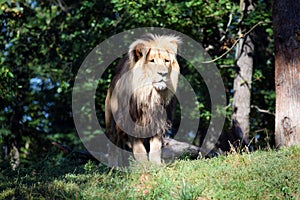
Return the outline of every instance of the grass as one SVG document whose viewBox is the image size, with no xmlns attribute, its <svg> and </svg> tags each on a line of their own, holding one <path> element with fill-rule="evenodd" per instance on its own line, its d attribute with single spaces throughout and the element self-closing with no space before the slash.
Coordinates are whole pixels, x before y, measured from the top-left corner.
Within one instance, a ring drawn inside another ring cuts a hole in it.
<svg viewBox="0 0 300 200">
<path fill-rule="evenodd" d="M 184 199 L 195 199 L 199 200 L 212 199 L 300 199 L 300 147 L 291 147 L 286 149 L 282 149 L 278 151 L 259 151 L 249 154 L 240 155 L 236 154 L 225 157 L 221 156 L 216 158 L 190 161 L 188 160 L 179 160 L 169 165 L 165 165 L 160 168 L 151 167 L 148 171 L 142 172 L 135 167 L 131 173 L 111 170 L 100 164 L 98 165 L 92 162 L 79 165 L 77 160 L 61 157 L 60 159 L 56 159 L 49 157 L 41 162 L 27 168 L 23 168 L 13 171 L 1 163 L 0 186 L 0 199 Z"/>
</svg>

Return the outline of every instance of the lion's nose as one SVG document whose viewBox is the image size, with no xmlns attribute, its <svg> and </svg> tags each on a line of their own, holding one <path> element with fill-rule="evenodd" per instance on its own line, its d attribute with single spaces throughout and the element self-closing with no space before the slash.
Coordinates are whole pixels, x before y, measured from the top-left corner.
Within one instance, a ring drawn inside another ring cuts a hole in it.
<svg viewBox="0 0 300 200">
<path fill-rule="evenodd" d="M 159 71 L 161 72 L 157 72 L 160 76 L 165 77 L 167 76 L 168 72 Z"/>
</svg>

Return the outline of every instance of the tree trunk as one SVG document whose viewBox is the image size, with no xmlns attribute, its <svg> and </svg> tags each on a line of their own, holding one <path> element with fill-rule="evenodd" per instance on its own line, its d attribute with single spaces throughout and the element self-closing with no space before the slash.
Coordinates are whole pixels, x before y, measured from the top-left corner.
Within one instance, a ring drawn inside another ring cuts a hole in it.
<svg viewBox="0 0 300 200">
<path fill-rule="evenodd" d="M 276 95 L 276 108 L 275 131 L 275 141 L 277 147 L 283 146 L 300 145 L 300 0 L 274 0 L 273 9 L 273 23 L 274 29 L 275 51 L 275 73 Z"/>
<path fill-rule="evenodd" d="M 236 52 L 237 68 L 236 74 L 234 80 L 234 85 L 233 90 L 234 88 L 233 103 L 233 113 L 232 118 L 233 122 L 238 123 L 241 129 L 244 134 L 243 138 L 248 144 L 249 138 L 249 132 L 250 128 L 249 123 L 250 108 L 251 92 L 251 88 L 253 67 L 253 63 L 254 45 L 250 36 L 246 35 L 245 37 L 240 40 L 237 46 Z M 253 10 L 252 1 L 245 0 L 241 5 L 241 10 L 244 14 L 244 17 L 249 11 Z M 240 34 L 244 30 L 240 29 Z"/>
</svg>

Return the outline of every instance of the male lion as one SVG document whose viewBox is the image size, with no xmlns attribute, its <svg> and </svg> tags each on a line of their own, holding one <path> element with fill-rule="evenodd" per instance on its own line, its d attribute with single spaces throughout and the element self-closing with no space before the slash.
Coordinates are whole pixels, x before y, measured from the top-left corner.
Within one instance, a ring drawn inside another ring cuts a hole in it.
<svg viewBox="0 0 300 200">
<path fill-rule="evenodd" d="M 160 35 L 147 34 L 130 45 L 128 53 L 125 57 L 119 64 L 116 74 L 113 79 L 107 93 L 105 104 L 105 116 L 107 135 L 114 144 L 123 149 L 132 150 L 135 160 L 141 162 L 149 161 L 154 163 L 161 164 L 161 152 L 163 135 L 170 127 L 170 123 L 167 119 L 172 108 L 171 104 L 177 86 L 179 71 L 180 71 L 178 63 L 176 59 L 177 49 L 180 40 L 178 37 L 169 35 Z M 112 144 L 109 149 L 109 157 L 108 161 L 110 166 L 118 166 L 118 155 L 115 155 L 116 147 Z M 146 155 L 148 150 L 149 156 Z"/>
</svg>

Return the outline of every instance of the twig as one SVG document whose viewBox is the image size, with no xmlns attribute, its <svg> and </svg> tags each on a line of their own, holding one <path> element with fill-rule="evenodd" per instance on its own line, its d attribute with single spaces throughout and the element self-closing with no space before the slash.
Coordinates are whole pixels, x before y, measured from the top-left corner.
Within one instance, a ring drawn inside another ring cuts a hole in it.
<svg viewBox="0 0 300 200">
<path fill-rule="evenodd" d="M 85 160 L 92 160 L 97 161 L 97 159 L 93 157 L 93 156 L 90 152 L 86 151 L 82 151 L 74 150 L 68 146 L 66 145 L 61 144 L 57 142 L 53 141 L 52 144 L 53 145 L 62 151 L 63 151 L 63 153 L 67 155 L 74 154 L 77 156 L 75 157 Z"/>
<path fill-rule="evenodd" d="M 52 145 L 53 145 L 57 147 L 61 150 L 62 150 L 64 154 L 68 154 L 72 152 L 72 149 L 71 148 L 67 146 L 54 141 L 53 140 Z"/>
<path fill-rule="evenodd" d="M 235 66 L 233 65 L 220 65 L 220 68 L 235 68 Z"/>
<path fill-rule="evenodd" d="M 229 53 L 236 45 L 240 40 L 246 36 L 251 32 L 258 26 L 261 24 L 265 23 L 263 22 L 259 21 L 261 22 L 259 22 L 253 26 L 250 30 L 245 33 L 240 35 L 239 37 L 229 49 L 224 53 L 220 56 L 212 60 L 208 61 L 201 62 L 204 64 L 212 63 L 220 59 Z"/>
<path fill-rule="evenodd" d="M 223 41 L 225 38 L 231 24 L 233 17 L 233 13 L 230 13 L 229 18 L 229 22 L 228 20 L 227 26 L 225 32 L 220 40 L 221 41 Z"/>
<path fill-rule="evenodd" d="M 251 105 L 251 108 L 255 108 L 258 112 L 269 114 L 275 116 L 275 113 L 272 112 L 268 110 L 261 109 L 257 106 L 255 105 Z"/>
</svg>

